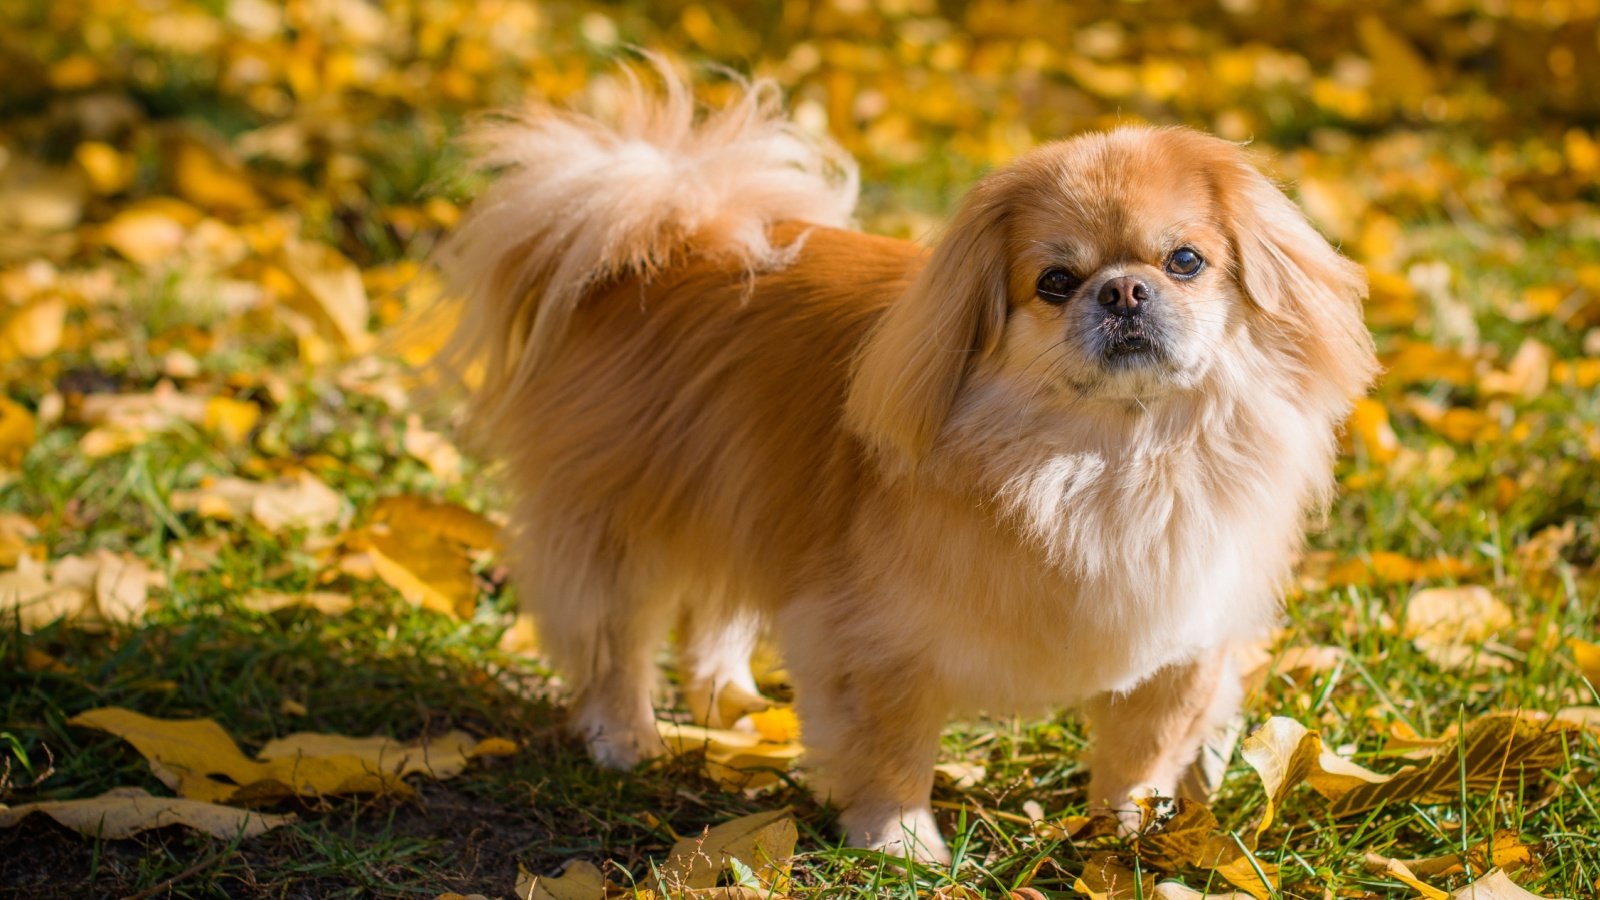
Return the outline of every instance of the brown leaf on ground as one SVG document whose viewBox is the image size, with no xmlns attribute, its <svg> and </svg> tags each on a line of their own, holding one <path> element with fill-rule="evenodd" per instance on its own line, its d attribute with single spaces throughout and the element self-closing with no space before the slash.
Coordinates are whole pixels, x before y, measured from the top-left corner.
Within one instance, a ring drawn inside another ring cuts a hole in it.
<svg viewBox="0 0 1600 900">
<path fill-rule="evenodd" d="M 155 776 L 181 796 L 205 801 L 256 804 L 272 802 L 290 797 L 356 794 L 393 794 L 410 797 L 412 789 L 401 779 L 419 773 L 441 780 L 459 774 L 472 757 L 505 754 L 505 742 L 480 742 L 464 732 L 454 731 L 422 742 L 402 743 L 386 737 L 358 738 L 302 732 L 269 742 L 254 759 L 246 757 L 229 735 L 211 719 L 170 720 L 151 717 L 112 706 L 82 713 L 68 723 L 103 730 L 127 740 L 147 759 Z"/>
<path fill-rule="evenodd" d="M 97 797 L 76 800 L 39 802 L 8 808 L 0 807 L 0 828 L 13 827 L 33 813 L 45 814 L 64 826 L 87 836 L 102 839 L 121 840 L 151 829 L 180 825 L 226 840 L 242 837 L 254 837 L 295 820 L 294 815 L 273 815 L 190 799 L 157 797 L 138 787 L 122 787 L 113 789 Z"/>
</svg>

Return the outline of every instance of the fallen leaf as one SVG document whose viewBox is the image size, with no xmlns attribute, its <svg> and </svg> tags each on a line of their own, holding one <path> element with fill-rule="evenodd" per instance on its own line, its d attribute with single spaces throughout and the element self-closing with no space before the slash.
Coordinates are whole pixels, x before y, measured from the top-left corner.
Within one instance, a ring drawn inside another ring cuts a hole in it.
<svg viewBox="0 0 1600 900">
<path fill-rule="evenodd" d="M 1486 652 L 1485 641 L 1513 623 L 1511 610 L 1485 587 L 1472 585 L 1448 588 L 1431 588 L 1417 592 L 1408 600 L 1401 631 L 1435 665 L 1444 670 L 1472 669 L 1477 671 L 1510 669 L 1509 661 Z"/>
<path fill-rule="evenodd" d="M 370 313 L 367 295 L 358 268 L 331 246 L 307 241 L 292 240 L 284 245 L 284 269 L 296 282 L 307 302 L 300 302 L 296 307 L 322 324 L 329 335 L 338 339 L 348 350 L 359 351 L 367 349 L 372 341 L 366 327 Z"/>
<path fill-rule="evenodd" d="M 20 468 L 24 456 L 35 442 L 36 428 L 33 415 L 25 408 L 0 394 L 0 471 Z"/>
<path fill-rule="evenodd" d="M 1248 849 L 1223 831 L 1214 815 L 1204 804 L 1180 799 L 1170 807 L 1167 801 L 1140 800 L 1143 823 L 1134 843 L 1140 857 L 1168 869 L 1185 866 L 1213 871 L 1258 900 L 1266 900 L 1276 892 L 1278 877 L 1277 866 L 1254 857 Z M 1173 810 L 1169 815 L 1163 812 L 1169 807 Z"/>
<path fill-rule="evenodd" d="M 754 792 L 778 783 L 780 774 L 791 770 L 804 750 L 798 742 L 774 743 L 763 741 L 759 734 L 661 721 L 657 721 L 657 729 L 669 752 L 674 755 L 703 752 L 707 775 L 728 788 Z"/>
<path fill-rule="evenodd" d="M 1600 690 L 1600 645 L 1575 638 L 1570 638 L 1567 643 L 1573 654 L 1574 660 L 1583 676 L 1594 687 Z"/>
<path fill-rule="evenodd" d="M 38 528 L 30 519 L 17 513 L 9 512 L 0 512 L 0 568 L 10 568 L 17 566 L 19 558 L 29 553 L 30 544 L 39 536 Z"/>
<path fill-rule="evenodd" d="M 206 402 L 201 423 L 205 428 L 221 437 L 225 443 L 232 445 L 243 443 L 261 417 L 261 408 L 253 402 L 223 397 L 210 397 Z"/>
<path fill-rule="evenodd" d="M 422 462 L 442 484 L 452 484 L 461 480 L 462 458 L 458 450 L 441 434 L 423 429 L 419 415 L 408 416 L 402 447 L 408 454 Z"/>
<path fill-rule="evenodd" d="M 0 320 L 0 361 L 16 359 L 39 359 L 54 353 L 60 346 L 64 335 L 67 306 L 62 298 L 49 296 L 26 303 L 11 311 Z"/>
<path fill-rule="evenodd" d="M 173 491 L 169 499 L 172 509 L 179 512 L 195 512 L 203 517 L 231 521 L 252 518 L 268 530 L 276 532 L 294 528 L 318 529 L 336 523 L 345 511 L 340 496 L 309 472 L 302 471 L 270 482 L 257 482 L 231 476 L 210 480 L 197 490 Z"/>
<path fill-rule="evenodd" d="M 1405 863 L 1399 860 L 1386 858 L 1373 854 L 1367 854 L 1368 868 L 1379 874 L 1384 875 L 1401 882 L 1415 890 L 1428 900 L 1449 900 L 1449 895 L 1444 891 L 1427 884 L 1409 869 Z"/>
<path fill-rule="evenodd" d="M 1514 623 L 1510 609 L 1485 587 L 1470 585 L 1457 587 L 1424 589 L 1413 594 L 1407 604 L 1402 625 L 1402 635 L 1408 638 L 1439 643 L 1469 643 L 1482 641 Z"/>
<path fill-rule="evenodd" d="M 1378 774 L 1324 750 L 1319 736 L 1293 720 L 1275 716 L 1245 740 L 1241 754 L 1260 776 L 1269 798 L 1258 833 L 1266 828 L 1287 792 L 1303 780 L 1330 802 L 1330 815 L 1345 816 L 1400 802 L 1436 803 L 1456 799 L 1463 784 L 1469 792 L 1490 793 L 1530 783 L 1562 762 L 1567 742 L 1582 726 L 1539 713 L 1525 712 L 1517 714 L 1491 715 L 1471 721 L 1457 741 L 1438 746 L 1434 754 L 1421 765 L 1404 768 L 1390 775 Z"/>
<path fill-rule="evenodd" d="M 1343 796 L 1358 785 L 1383 783 L 1388 778 L 1335 755 L 1323 748 L 1320 736 L 1294 720 L 1283 717 L 1272 717 L 1243 741 L 1240 754 L 1261 778 L 1268 799 L 1257 827 L 1258 836 L 1269 827 L 1288 792 L 1303 781 L 1311 781 L 1313 788 L 1325 796 Z"/>
<path fill-rule="evenodd" d="M 987 774 L 986 768 L 981 765 L 962 762 L 946 762 L 935 765 L 934 770 L 936 783 L 959 790 L 971 789 L 981 783 Z"/>
<path fill-rule="evenodd" d="M 1532 893 L 1521 887 L 1511 880 L 1504 870 L 1495 869 L 1468 885 L 1457 890 L 1450 895 L 1451 900 L 1545 900 L 1538 895 Z"/>
<path fill-rule="evenodd" d="M 369 526 L 353 536 L 352 545 L 367 552 L 376 575 L 395 589 L 411 604 L 459 618 L 470 617 L 477 602 L 478 588 L 472 551 L 488 549 L 496 545 L 499 530 L 493 523 L 462 507 L 411 495 L 382 498 L 374 505 Z"/>
<path fill-rule="evenodd" d="M 1082 872 L 1073 885 L 1075 891 L 1093 900 L 1131 900 L 1135 898 L 1152 896 L 1155 889 L 1155 876 L 1147 872 L 1138 875 L 1115 854 L 1104 851 L 1089 853 Z"/>
<path fill-rule="evenodd" d="M 195 223 L 171 205 L 148 203 L 125 208 L 99 229 L 99 240 L 135 264 L 153 266 L 171 258 L 180 250 L 188 234 L 188 227 Z M 192 208 L 183 205 L 183 209 L 193 212 Z M 192 219 L 198 220 L 198 213 Z"/>
<path fill-rule="evenodd" d="M 140 620 L 148 603 L 150 587 L 165 586 L 166 578 L 137 557 L 101 549 L 84 556 L 66 556 L 47 564 L 25 556 L 19 557 L 15 570 L 0 574 L 0 610 L 16 610 L 23 631 L 34 631 L 56 620 L 65 619 L 91 631 L 108 623 L 127 624 Z"/>
<path fill-rule="evenodd" d="M 715 886 L 719 876 L 730 860 L 737 860 L 751 871 L 761 886 L 769 888 L 776 895 L 782 895 L 787 889 L 789 865 L 798 837 L 797 829 L 788 809 L 783 809 L 744 816 L 708 829 L 701 836 L 681 839 L 675 844 L 660 871 L 668 893 L 683 888 L 710 888 Z"/>
<path fill-rule="evenodd" d="M 603 900 L 606 894 L 607 882 L 602 872 L 595 865 L 578 859 L 567 864 L 558 876 L 535 876 L 519 865 L 518 875 L 514 889 L 515 896 L 521 900 Z"/>
<path fill-rule="evenodd" d="M 354 607 L 354 601 L 349 595 L 325 591 L 314 591 L 295 593 L 268 591 L 254 591 L 242 597 L 240 602 L 247 608 L 261 613 L 271 613 L 294 607 L 308 607 L 327 615 L 342 615 Z"/>
<path fill-rule="evenodd" d="M 96 839 L 122 840 L 151 829 L 180 825 L 225 840 L 254 837 L 296 820 L 294 815 L 274 815 L 189 799 L 156 797 L 138 787 L 119 787 L 93 798 L 32 803 L 8 808 L 0 807 L 0 827 L 14 827 L 30 814 L 43 813 L 64 826 Z"/>
<path fill-rule="evenodd" d="M 385 737 L 359 738 L 302 732 L 269 742 L 254 759 L 246 757 L 229 735 L 211 719 L 168 720 L 150 717 L 123 708 L 111 707 L 84 712 L 68 723 L 105 731 L 127 740 L 146 758 L 154 775 L 181 796 L 205 801 L 250 804 L 270 802 L 290 797 L 356 794 L 392 794 L 409 797 L 413 790 L 401 779 L 418 772 L 440 780 L 458 774 L 475 755 L 499 755 L 504 747 L 490 744 L 487 754 L 476 753 L 480 743 L 465 732 L 454 731 L 423 742 L 401 743 Z"/>
</svg>

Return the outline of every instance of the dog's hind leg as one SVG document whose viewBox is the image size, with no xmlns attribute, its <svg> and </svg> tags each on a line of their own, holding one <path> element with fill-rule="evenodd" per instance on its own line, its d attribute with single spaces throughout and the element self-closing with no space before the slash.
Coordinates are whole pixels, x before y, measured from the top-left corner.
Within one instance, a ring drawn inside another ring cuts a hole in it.
<svg viewBox="0 0 1600 900">
<path fill-rule="evenodd" d="M 664 751 L 651 702 L 656 676 L 655 653 L 665 639 L 674 607 L 641 591 L 625 577 L 594 531 L 563 522 L 521 526 L 513 535 L 511 548 L 524 594 L 522 603 L 536 618 L 541 643 L 557 670 L 567 678 L 574 697 L 568 727 L 585 742 L 590 755 L 598 764 L 623 770 Z"/>
<path fill-rule="evenodd" d="M 695 722 L 726 729 L 746 713 L 767 708 L 771 703 L 760 694 L 751 671 L 750 660 L 759 636 L 762 618 L 753 610 L 708 598 L 685 605 L 680 627 L 680 660 L 683 696 Z"/>
</svg>

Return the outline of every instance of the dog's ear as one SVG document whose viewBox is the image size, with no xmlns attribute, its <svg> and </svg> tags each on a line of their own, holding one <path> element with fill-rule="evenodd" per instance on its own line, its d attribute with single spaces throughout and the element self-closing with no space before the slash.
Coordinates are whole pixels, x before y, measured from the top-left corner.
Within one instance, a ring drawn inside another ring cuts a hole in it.
<svg viewBox="0 0 1600 900">
<path fill-rule="evenodd" d="M 1377 371 L 1372 339 L 1362 319 L 1362 302 L 1368 291 L 1364 268 L 1339 254 L 1314 228 L 1297 206 L 1249 161 L 1237 146 L 1209 137 L 1223 158 L 1213 170 L 1220 178 L 1220 192 L 1235 249 L 1237 281 L 1243 293 L 1273 327 L 1263 332 L 1268 339 L 1281 339 L 1284 349 L 1299 360 L 1318 387 L 1336 387 L 1339 403 L 1363 394 Z"/>
<path fill-rule="evenodd" d="M 847 426 L 867 444 L 885 470 L 907 472 L 928 452 L 950 412 L 962 382 L 974 362 L 997 345 L 1007 313 L 1007 173 L 1001 172 L 984 179 L 969 192 L 940 242 L 905 293 L 888 308 L 867 339 L 856 361 L 845 409 Z"/>
</svg>

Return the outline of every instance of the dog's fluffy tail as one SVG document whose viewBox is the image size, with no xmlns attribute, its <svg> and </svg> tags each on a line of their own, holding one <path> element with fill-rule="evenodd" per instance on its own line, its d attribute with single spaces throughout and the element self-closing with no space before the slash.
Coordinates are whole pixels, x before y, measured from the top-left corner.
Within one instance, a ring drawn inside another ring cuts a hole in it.
<svg viewBox="0 0 1600 900">
<path fill-rule="evenodd" d="M 798 248 L 773 245 L 769 226 L 784 220 L 840 227 L 850 219 L 859 187 L 856 165 L 835 143 L 806 134 L 783 114 L 777 85 L 764 79 L 737 85 L 737 96 L 724 107 L 699 114 L 688 82 L 660 60 L 651 59 L 662 89 L 649 90 L 632 69 L 623 69 L 614 113 L 593 117 L 537 105 L 484 122 L 466 139 L 475 167 L 493 179 L 439 253 L 450 292 L 464 303 L 456 331 L 441 359 L 458 373 L 482 365 L 482 377 L 466 424 L 471 432 L 510 411 L 506 406 L 538 372 L 563 333 L 575 306 L 596 286 L 625 274 L 647 277 L 688 251 L 724 258 L 752 272 L 783 266 Z"/>
</svg>

